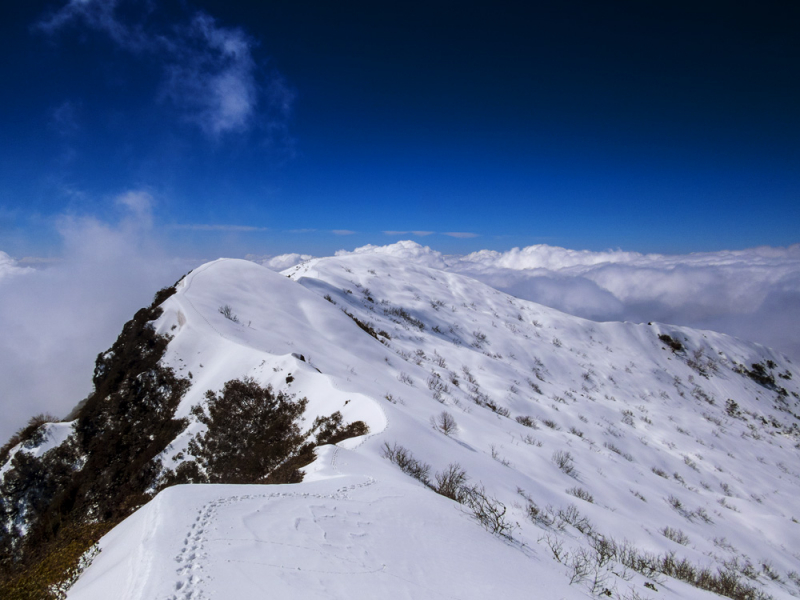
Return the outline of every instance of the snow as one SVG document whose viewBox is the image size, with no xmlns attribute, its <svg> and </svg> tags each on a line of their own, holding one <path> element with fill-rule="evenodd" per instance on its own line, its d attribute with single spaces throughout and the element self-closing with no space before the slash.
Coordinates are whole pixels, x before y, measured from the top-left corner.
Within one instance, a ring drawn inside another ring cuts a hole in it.
<svg viewBox="0 0 800 600">
<path fill-rule="evenodd" d="M 104 600 L 111 589 L 132 591 L 126 598 L 373 598 L 377 597 L 438 598 L 485 598 L 493 592 L 508 598 L 529 598 L 533 587 L 553 598 L 568 593 L 567 584 L 555 573 L 532 577 L 531 562 L 537 560 L 513 544 L 488 536 L 449 501 L 402 480 L 384 466 L 381 479 L 342 474 L 296 486 L 180 486 L 168 489 L 106 537 L 101 554 L 68 597 Z M 347 464 L 351 453 L 341 450 L 325 453 L 320 459 Z"/>
<path fill-rule="evenodd" d="M 589 539 L 569 524 L 559 531 L 527 519 L 525 494 L 541 509 L 576 507 L 596 531 L 649 552 L 671 552 L 713 570 L 732 559 L 770 565 L 779 581 L 762 574 L 753 583 L 779 599 L 798 594 L 788 573 L 800 571 L 800 520 L 797 413 L 800 371 L 778 352 L 713 332 L 656 324 L 594 323 L 506 295 L 475 280 L 384 253 L 365 252 L 303 262 L 279 274 L 249 261 L 218 260 L 192 271 L 164 304 L 157 330 L 174 336 L 164 361 L 193 382 L 179 409 L 180 417 L 229 379 L 247 376 L 309 400 L 306 421 L 340 410 L 347 421 L 365 420 L 371 433 L 320 450 L 303 483 L 283 486 L 193 485 L 167 489 L 100 540 L 101 552 L 68 594 L 70 599 L 118 598 L 373 598 L 379 595 L 402 598 L 591 597 L 586 581 L 570 583 L 570 567 L 555 560 L 545 538 L 559 539 L 570 552 L 589 547 Z M 455 462 L 507 508 L 513 541 L 493 536 L 456 503 L 425 488 L 382 456 L 386 443 L 402 445 L 437 472 Z M 617 571 L 604 574 L 615 597 L 710 598 L 714 595 L 667 577 L 656 582 L 657 594 L 643 587 L 644 577 Z M 787 390 L 784 398 L 732 369 L 772 360 L 777 386 Z M 174 467 L 198 425 L 195 421 L 162 456 L 165 466 Z M 443 410 L 452 414 L 459 428 L 448 437 L 430 425 Z M 551 458 L 558 451 L 573 455 L 576 474 L 561 472 Z M 380 342 L 360 329 L 343 309 L 391 337 Z M 659 532 L 667 527 L 682 531 L 689 541 L 684 546 Z M 674 354 L 657 335 L 667 333 L 686 347 Z M 744 419 L 726 413 L 726 399 L 736 400 Z M 577 486 L 594 496 L 591 504 L 567 492 Z M 536 419 L 537 430 L 514 421 L 519 415 Z M 238 322 L 225 318 L 218 309 L 229 305 Z"/>
<path fill-rule="evenodd" d="M 58 423 L 50 423 L 44 424 L 45 431 L 41 442 L 35 446 L 29 447 L 22 443 L 15 445 L 9 452 L 9 456 L 13 456 L 17 451 L 23 451 L 28 453 L 37 458 L 52 449 L 62 444 L 69 436 L 72 432 L 73 422 L 60 422 Z M 4 465 L 0 466 L 0 482 L 11 466 L 11 462 L 9 459 Z"/>
</svg>

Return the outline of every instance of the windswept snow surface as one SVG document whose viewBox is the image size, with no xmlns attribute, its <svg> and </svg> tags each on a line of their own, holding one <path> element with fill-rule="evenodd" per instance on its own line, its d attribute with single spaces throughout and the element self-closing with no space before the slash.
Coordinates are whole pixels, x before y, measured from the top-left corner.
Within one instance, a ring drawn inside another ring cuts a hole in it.
<svg viewBox="0 0 800 600">
<path fill-rule="evenodd" d="M 585 577 L 575 577 L 574 556 L 590 547 L 592 531 L 651 553 L 673 553 L 699 567 L 744 569 L 754 578 L 743 580 L 777 598 L 797 597 L 800 566 L 798 426 L 800 371 L 779 353 L 717 333 L 656 324 L 594 323 L 509 296 L 469 278 L 374 252 L 307 261 L 280 274 L 248 261 L 219 260 L 189 273 L 165 304 L 157 329 L 174 336 L 164 361 L 193 382 L 178 411 L 191 418 L 190 408 L 231 378 L 249 376 L 309 400 L 306 423 L 340 409 L 347 421 L 361 419 L 370 426 L 370 434 L 321 449 L 301 484 L 277 486 L 193 485 L 166 489 L 101 540 L 102 551 L 68 594 L 69 599 L 310 598 L 586 598 L 607 590 L 616 598 L 711 598 L 717 596 L 666 576 L 647 579 L 613 562 Z M 462 506 L 426 488 L 383 456 L 384 445 L 402 445 L 431 467 L 431 477 L 456 462 L 505 509 L 513 540 L 493 536 Z M 194 421 L 162 456 L 165 467 L 175 467 L 200 424 Z M 760 384 L 746 374 L 754 363 L 765 365 L 775 384 Z M 446 410 L 458 427 L 447 436 L 430 424 Z M 529 519 L 529 500 L 544 513 L 570 515 L 569 520 Z M 556 452 L 571 454 L 575 472 L 567 475 L 552 459 Z M 661 333 L 681 342 L 682 350 L 674 352 L 658 339 Z M 378 340 L 363 331 L 345 311 L 378 331 Z M 237 323 L 218 312 L 229 305 Z M 560 563 L 550 548 L 563 543 Z M 515 421 L 529 416 L 532 428 Z"/>
</svg>

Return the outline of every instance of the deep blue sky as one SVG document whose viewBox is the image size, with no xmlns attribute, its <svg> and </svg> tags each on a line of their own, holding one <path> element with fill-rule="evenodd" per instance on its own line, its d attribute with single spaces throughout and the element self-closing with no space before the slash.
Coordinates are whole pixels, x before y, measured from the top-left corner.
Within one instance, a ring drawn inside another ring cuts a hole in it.
<svg viewBox="0 0 800 600">
<path fill-rule="evenodd" d="M 16 257 L 59 254 L 58 219 L 66 214 L 115 221 L 121 212 L 115 197 L 132 190 L 148 192 L 154 200 L 154 230 L 177 253 L 205 256 L 304 252 L 323 255 L 339 248 L 411 238 L 451 253 L 544 243 L 575 248 L 679 252 L 800 243 L 800 6 L 797 2 L 559 1 L 522 3 L 277 1 L 273 2 L 102 0 L 4 2 L 0 15 L 0 231 L 0 249 Z M 249 87 L 232 120 L 221 122 L 207 98 L 218 74 Z M 244 43 L 236 62 L 221 57 L 219 39 Z M 433 235 L 387 234 L 383 231 L 435 231 Z M 203 30 L 197 23 L 198 12 L 212 17 Z M 444 232 L 471 233 L 474 237 L 451 237 Z M 219 226 L 253 227 L 251 232 Z"/>
</svg>

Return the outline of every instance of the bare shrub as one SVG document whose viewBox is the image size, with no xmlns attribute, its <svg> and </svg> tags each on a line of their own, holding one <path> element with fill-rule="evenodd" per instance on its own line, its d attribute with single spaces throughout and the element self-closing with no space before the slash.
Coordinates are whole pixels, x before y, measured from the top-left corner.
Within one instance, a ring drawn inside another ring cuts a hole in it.
<svg viewBox="0 0 800 600">
<path fill-rule="evenodd" d="M 506 459 L 501 456 L 500 455 L 495 445 L 493 443 L 490 448 L 492 458 L 497 461 L 504 466 L 509 467 L 511 463 Z"/>
<path fill-rule="evenodd" d="M 442 402 L 444 393 L 449 393 L 449 388 L 438 374 L 437 372 L 429 376 L 426 383 L 428 387 L 432 392 L 433 397 L 438 401 Z"/>
<path fill-rule="evenodd" d="M 570 476 L 574 476 L 577 474 L 575 469 L 573 456 L 568 451 L 555 451 L 552 456 L 552 461 L 561 471 Z"/>
<path fill-rule="evenodd" d="M 633 457 L 629 453 L 625 453 L 613 444 L 608 442 L 604 443 L 604 447 L 628 460 L 626 461 L 633 462 Z"/>
<path fill-rule="evenodd" d="M 577 486 L 566 490 L 566 493 L 590 503 L 594 503 L 594 498 L 589 492 Z"/>
<path fill-rule="evenodd" d="M 529 416 L 518 416 L 514 419 L 522 425 L 534 429 L 539 429 L 537 424 L 536 419 Z"/>
<path fill-rule="evenodd" d="M 448 411 L 444 411 L 435 417 L 431 417 L 431 424 L 433 428 L 448 436 L 456 432 L 458 428 L 458 426 L 453 416 Z"/>
<path fill-rule="evenodd" d="M 572 526 L 583 534 L 588 535 L 593 532 L 593 527 L 587 518 L 581 514 L 575 505 L 570 504 L 566 509 L 559 509 L 556 513 L 556 518 Z"/>
<path fill-rule="evenodd" d="M 430 469 L 430 465 L 415 459 L 410 451 L 396 443 L 391 446 L 386 442 L 384 442 L 383 456 L 395 464 L 405 473 L 411 476 L 430 488 L 431 486 L 429 478 Z"/>
<path fill-rule="evenodd" d="M 412 386 L 413 386 L 413 380 L 410 375 L 404 372 L 401 372 L 398 376 L 398 380 L 407 385 Z"/>
<path fill-rule="evenodd" d="M 668 346 L 669 346 L 673 353 L 683 352 L 684 348 L 683 344 L 678 340 L 666 334 L 662 334 L 658 336 L 658 339 Z"/>
<path fill-rule="evenodd" d="M 622 410 L 622 422 L 632 427 L 635 427 L 634 414 L 631 410 Z"/>
<path fill-rule="evenodd" d="M 562 563 L 569 557 L 569 553 L 563 549 L 564 542 L 554 535 L 547 534 L 544 537 L 545 542 L 553 555 L 554 558 L 557 562 Z"/>
<path fill-rule="evenodd" d="M 463 503 L 473 516 L 489 531 L 494 534 L 511 540 L 514 527 L 505 517 L 507 509 L 505 505 L 495 498 L 488 495 L 482 485 L 463 487 L 465 493 Z"/>
<path fill-rule="evenodd" d="M 218 312 L 224 316 L 227 319 L 235 323 L 239 323 L 240 322 L 238 318 L 234 313 L 232 307 L 226 304 L 218 307 Z"/>
<path fill-rule="evenodd" d="M 474 341 L 472 345 L 477 348 L 480 348 L 482 344 L 486 343 L 487 339 L 485 334 L 479 330 L 473 331 Z"/>
<path fill-rule="evenodd" d="M 669 479 L 669 475 L 663 470 L 657 467 L 654 467 L 650 470 L 655 474 L 666 479 Z"/>
<path fill-rule="evenodd" d="M 672 541 L 682 545 L 686 545 L 691 542 L 687 535 L 679 529 L 674 529 L 667 526 L 660 530 L 659 530 L 664 536 Z"/>
<path fill-rule="evenodd" d="M 684 455 L 684 463 L 692 469 L 697 472 L 699 472 L 699 469 L 697 463 L 688 456 Z"/>
<path fill-rule="evenodd" d="M 401 318 L 407 323 L 417 328 L 421 331 L 423 331 L 425 327 L 423 322 L 409 314 L 406 310 L 401 307 L 390 307 L 388 308 L 384 308 L 384 314 L 388 316 L 393 316 Z"/>
<path fill-rule="evenodd" d="M 578 437 L 583 437 L 583 432 L 574 427 L 570 427 L 569 432 L 570 433 Z"/>
<path fill-rule="evenodd" d="M 21 443 L 23 447 L 28 449 L 36 447 L 44 441 L 45 433 L 44 424 L 59 422 L 59 418 L 49 414 L 43 413 L 30 418 L 26 426 L 17 431 L 0 450 L 0 465 L 3 465 L 8 459 L 10 452 L 16 445 Z"/>
<path fill-rule="evenodd" d="M 444 471 L 435 474 L 436 485 L 434 487 L 434 491 L 459 503 L 463 503 L 466 495 L 466 483 L 468 479 L 466 472 L 462 469 L 458 463 L 450 463 Z"/>
<path fill-rule="evenodd" d="M 567 563 L 569 569 L 570 585 L 577 583 L 581 583 L 587 579 L 592 571 L 592 567 L 594 559 L 590 551 L 584 548 L 580 548 L 570 554 Z"/>
</svg>

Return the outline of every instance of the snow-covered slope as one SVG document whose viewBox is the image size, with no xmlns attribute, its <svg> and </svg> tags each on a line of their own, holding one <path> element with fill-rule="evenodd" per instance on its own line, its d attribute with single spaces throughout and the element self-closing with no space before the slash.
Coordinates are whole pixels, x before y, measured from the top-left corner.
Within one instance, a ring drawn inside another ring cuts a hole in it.
<svg viewBox="0 0 800 600">
<path fill-rule="evenodd" d="M 485 598 L 496 593 L 506 597 L 579 598 L 602 595 L 624 598 L 709 598 L 715 595 L 678 579 L 631 567 L 632 557 L 688 559 L 683 567 L 736 573 L 742 584 L 779 598 L 800 594 L 800 465 L 798 461 L 800 371 L 777 352 L 715 333 L 656 324 L 594 323 L 508 296 L 467 277 L 406 263 L 389 255 L 367 254 L 312 260 L 279 274 L 247 261 L 219 260 L 191 272 L 164 303 L 156 329 L 173 337 L 163 361 L 192 382 L 177 411 L 192 423 L 160 457 L 168 469 L 185 460 L 188 441 L 201 428 L 190 409 L 230 379 L 247 377 L 308 399 L 307 426 L 316 416 L 341 411 L 347 421 L 364 420 L 371 433 L 320 449 L 302 484 L 271 486 L 192 485 L 168 488 L 113 530 L 100 543 L 102 550 L 69 593 L 69 598 L 376 598 Z M 470 507 L 435 493 L 387 459 L 387 448 L 404 448 L 430 467 L 429 481 L 457 463 L 492 509 L 506 513 L 483 528 Z M 604 542 L 616 548 L 607 561 L 599 550 Z"/>
</svg>

